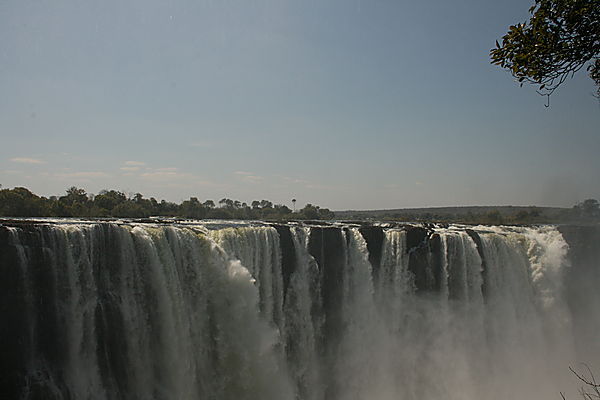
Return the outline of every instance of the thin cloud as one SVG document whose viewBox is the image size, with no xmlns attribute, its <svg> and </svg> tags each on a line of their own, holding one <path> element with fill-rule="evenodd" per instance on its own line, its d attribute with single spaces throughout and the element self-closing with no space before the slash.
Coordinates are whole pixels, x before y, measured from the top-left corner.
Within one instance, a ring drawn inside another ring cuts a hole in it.
<svg viewBox="0 0 600 400">
<path fill-rule="evenodd" d="M 296 184 L 310 185 L 312 183 L 307 180 L 296 178 L 286 176 L 282 176 L 282 177 L 285 181 L 289 183 Z"/>
<path fill-rule="evenodd" d="M 91 171 L 87 172 L 82 172 L 64 173 L 60 173 L 54 175 L 61 178 L 105 178 L 110 176 L 110 175 L 104 172 L 94 171 Z"/>
<path fill-rule="evenodd" d="M 158 187 L 183 188 L 196 188 L 200 186 L 219 188 L 223 187 L 223 184 L 218 184 L 204 179 L 199 176 L 190 173 L 178 172 L 166 169 L 166 171 L 162 171 L 156 170 L 139 174 L 138 176 L 145 181 Z"/>
<path fill-rule="evenodd" d="M 145 162 L 137 161 L 129 160 L 131 161 L 125 161 L 125 166 L 120 167 L 121 172 L 122 171 L 129 172 L 133 172 L 141 170 L 144 166 L 144 169 L 148 170 L 152 170 L 152 168 L 146 167 L 146 163 Z"/>
<path fill-rule="evenodd" d="M 163 180 L 182 179 L 192 177 L 188 174 L 182 173 L 178 173 L 174 171 L 157 171 L 153 172 L 148 172 L 141 174 L 142 178 L 150 180 Z"/>
<path fill-rule="evenodd" d="M 145 162 L 137 161 L 127 161 L 126 160 L 125 165 L 130 166 L 145 166 L 146 164 Z"/>
<path fill-rule="evenodd" d="M 12 158 L 9 160 L 16 163 L 33 164 L 45 164 L 45 161 L 38 159 L 26 157 L 14 157 L 16 158 Z"/>
<path fill-rule="evenodd" d="M 242 178 L 245 181 L 249 183 L 258 183 L 263 181 L 264 179 L 263 177 L 254 175 L 247 175 Z"/>
<path fill-rule="evenodd" d="M 264 179 L 264 177 L 256 175 L 254 173 L 246 171 L 235 171 L 234 174 L 238 176 L 239 179 L 247 183 L 251 183 L 254 184 L 262 182 Z"/>
<path fill-rule="evenodd" d="M 56 173 L 50 176 L 57 180 L 67 181 L 75 181 L 81 183 L 90 183 L 97 179 L 103 179 L 108 178 L 111 176 L 105 172 L 95 171 L 79 171 L 81 172 L 60 173 Z"/>
<path fill-rule="evenodd" d="M 334 187 L 330 185 L 325 185 L 313 182 L 308 180 L 295 177 L 286 176 L 282 175 L 275 175 L 283 180 L 288 187 L 291 185 L 296 186 L 296 187 L 301 186 L 308 189 L 333 189 Z"/>
</svg>

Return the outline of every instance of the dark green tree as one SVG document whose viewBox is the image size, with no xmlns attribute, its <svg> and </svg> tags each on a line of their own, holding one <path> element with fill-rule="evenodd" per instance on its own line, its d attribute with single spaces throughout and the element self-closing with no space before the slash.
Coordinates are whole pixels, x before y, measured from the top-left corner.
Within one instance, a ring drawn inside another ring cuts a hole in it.
<svg viewBox="0 0 600 400">
<path fill-rule="evenodd" d="M 145 209 L 140 205 L 132 201 L 129 201 L 118 204 L 111 212 L 112 216 L 126 218 L 126 217 L 135 218 L 144 218 L 149 216 L 149 211 Z"/>
<path fill-rule="evenodd" d="M 99 194 L 95 196 L 94 200 L 94 204 L 98 207 L 106 210 L 110 212 L 112 210 L 117 206 L 122 203 L 127 201 L 127 196 L 123 193 L 119 191 L 112 190 L 108 191 L 103 189 Z"/>
<path fill-rule="evenodd" d="M 144 199 L 142 194 L 140 193 L 136 193 L 133 198 L 136 204 L 142 204 L 144 203 Z"/>
<path fill-rule="evenodd" d="M 233 209 L 234 207 L 234 200 L 228 198 L 224 198 L 220 200 L 219 199 L 219 204 L 222 208 Z"/>
<path fill-rule="evenodd" d="M 66 190 L 66 195 L 62 197 L 58 200 L 70 206 L 72 206 L 77 203 L 81 204 L 85 204 L 89 201 L 86 191 L 83 189 L 72 186 Z"/>
<path fill-rule="evenodd" d="M 181 210 L 179 215 L 186 218 L 201 219 L 206 217 L 208 210 L 196 197 L 190 197 L 190 199 L 182 202 L 179 208 Z"/>
<path fill-rule="evenodd" d="M 83 189 L 72 187 L 68 189 L 66 195 L 60 197 L 52 196 L 50 198 L 40 197 L 23 187 L 17 187 L 13 189 L 0 189 L 0 216 L 11 217 L 53 216 L 66 217 L 108 217 L 131 218 L 146 218 L 152 216 L 162 216 L 201 219 L 262 219 L 272 221 L 285 221 L 293 217 L 303 219 L 330 219 L 335 216 L 330 210 L 309 204 L 299 213 L 293 214 L 290 208 L 281 204 L 274 204 L 269 200 L 253 201 L 252 208 L 245 202 L 224 198 L 219 201 L 220 207 L 215 207 L 214 201 L 208 200 L 202 202 L 196 197 L 191 197 L 179 204 L 163 200 L 159 202 L 154 198 L 147 199 L 139 192 L 128 198 L 123 192 L 112 190 L 103 190 L 97 195 L 89 194 Z"/>
<path fill-rule="evenodd" d="M 265 208 L 272 208 L 273 206 L 272 202 L 263 199 L 263 200 L 260 201 L 260 207 L 264 209 Z"/>
<path fill-rule="evenodd" d="M 310 219 L 319 219 L 319 207 L 309 203 L 307 204 L 306 204 L 304 208 L 300 210 L 300 213 L 303 218 Z"/>
<path fill-rule="evenodd" d="M 168 202 L 165 200 L 161 200 L 161 201 L 158 205 L 157 211 L 159 211 L 155 214 L 162 216 L 172 216 L 177 215 L 177 214 L 179 207 L 178 205 L 172 202 Z"/>
<path fill-rule="evenodd" d="M 507 34 L 503 36 L 501 44 L 496 41 L 496 47 L 490 51 L 491 62 L 508 70 L 522 84 L 527 82 L 538 86 L 538 93 L 549 96 L 568 78 L 587 65 L 587 71 L 597 86 L 597 95 L 600 96 L 600 0 L 535 0 L 535 4 L 530 8 L 531 18 L 527 22 L 511 26 Z"/>
<path fill-rule="evenodd" d="M 486 218 L 488 223 L 494 224 L 498 224 L 503 222 L 503 218 L 499 210 L 491 210 L 485 215 L 485 219 Z"/>
<path fill-rule="evenodd" d="M 595 199 L 586 199 L 586 200 L 574 206 L 574 208 L 578 213 L 581 217 L 588 218 L 593 218 L 600 217 L 600 203 Z"/>
<path fill-rule="evenodd" d="M 24 187 L 16 187 L 13 189 L 0 189 L 0 216 L 17 217 L 40 216 L 45 216 L 50 214 L 50 211 L 47 199 L 39 197 Z"/>
<path fill-rule="evenodd" d="M 581 205 L 583 211 L 589 214 L 594 215 L 598 214 L 600 210 L 600 205 L 597 199 L 586 199 Z"/>
</svg>

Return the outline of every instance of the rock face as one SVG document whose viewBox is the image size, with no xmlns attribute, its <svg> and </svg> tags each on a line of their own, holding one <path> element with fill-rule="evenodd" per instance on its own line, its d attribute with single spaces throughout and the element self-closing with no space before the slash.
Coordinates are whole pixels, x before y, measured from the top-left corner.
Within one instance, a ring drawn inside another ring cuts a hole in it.
<svg viewBox="0 0 600 400">
<path fill-rule="evenodd" d="M 413 274 L 416 288 L 420 291 L 439 291 L 441 286 L 442 273 L 441 258 L 441 245 L 440 236 L 427 229 L 419 227 L 409 227 L 407 230 L 407 251 L 409 255 L 409 269 Z"/>
<path fill-rule="evenodd" d="M 487 279 L 488 281 L 487 272 L 487 267 L 483 248 L 483 244 L 481 238 L 477 232 L 471 229 L 466 229 L 465 231 L 471 238 L 475 244 L 479 255 L 481 259 L 481 263 L 482 285 L 481 290 L 484 297 L 486 299 L 487 285 Z"/>
<path fill-rule="evenodd" d="M 362 226 L 359 230 L 366 242 L 369 255 L 369 260 L 372 266 L 373 279 L 377 282 L 380 267 L 383 247 L 383 244 L 385 237 L 384 229 L 380 226 L 372 225 Z"/>
<path fill-rule="evenodd" d="M 600 228 L 596 226 L 524 227 L 498 227 L 263 224 L 184 224 L 39 223 L 0 220 L 0 399 L 133 399 L 204 398 L 214 400 L 343 400 L 373 398 L 432 399 L 528 398 L 542 400 L 568 389 L 570 375 L 567 367 L 575 360 L 589 363 L 600 358 L 600 290 Z"/>
<path fill-rule="evenodd" d="M 324 369 L 332 369 L 334 364 L 339 342 L 341 338 L 343 327 L 342 308 L 344 296 L 344 267 L 346 263 L 346 240 L 341 229 L 333 227 L 315 227 L 310 233 L 308 250 L 320 268 L 319 275 L 320 300 L 313 309 L 317 314 L 322 322 L 322 329 L 318 338 L 319 342 L 318 351 L 324 355 Z M 327 389 L 331 398 L 337 389 L 331 384 Z"/>
<path fill-rule="evenodd" d="M 280 239 L 281 253 L 281 266 L 284 288 L 284 299 L 290 284 L 290 279 L 296 270 L 297 268 L 297 262 L 292 235 L 290 231 L 290 227 L 285 225 L 276 225 L 274 226 L 278 233 Z"/>
</svg>

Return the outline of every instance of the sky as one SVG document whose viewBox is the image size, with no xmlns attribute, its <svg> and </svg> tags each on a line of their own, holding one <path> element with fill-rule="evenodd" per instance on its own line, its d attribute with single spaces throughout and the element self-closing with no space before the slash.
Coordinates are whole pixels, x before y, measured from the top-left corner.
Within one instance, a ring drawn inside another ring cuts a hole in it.
<svg viewBox="0 0 600 400">
<path fill-rule="evenodd" d="M 24 186 L 41 195 L 60 195 L 72 185 L 92 193 L 112 189 L 178 202 L 193 196 L 202 200 L 228 198 L 248 202 L 265 199 L 291 206 L 291 198 L 336 210 L 466 205 L 514 205 L 569 206 L 588 198 L 600 198 L 600 102 L 593 97 L 594 85 L 583 70 L 555 92 L 549 108 L 531 86 L 519 87 L 509 73 L 489 63 L 489 51 L 510 25 L 527 20 L 528 2 L 509 0 L 406 1 L 398 0 L 176 0 L 86 1 L 64 0 L 7 0 L 0 2 L 0 183 L 5 188 Z"/>
</svg>

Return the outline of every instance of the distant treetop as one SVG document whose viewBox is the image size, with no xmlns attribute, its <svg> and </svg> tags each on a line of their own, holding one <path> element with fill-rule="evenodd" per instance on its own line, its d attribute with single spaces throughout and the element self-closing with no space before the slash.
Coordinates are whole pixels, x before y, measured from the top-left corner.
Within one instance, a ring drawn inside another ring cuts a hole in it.
<svg viewBox="0 0 600 400">
<path fill-rule="evenodd" d="M 27 189 L 22 187 L 16 187 L 12 189 L 0 189 L 0 216 L 9 217 L 81 217 L 88 218 L 99 217 L 144 218 L 151 216 L 161 216 L 200 219 L 249 219 L 272 220 L 303 219 L 330 219 L 335 216 L 329 209 L 309 204 L 294 214 L 288 206 L 273 203 L 265 199 L 252 201 L 251 208 L 247 203 L 225 198 L 219 200 L 217 208 L 214 201 L 209 199 L 202 202 L 196 197 L 191 197 L 180 204 L 169 202 L 164 200 L 158 201 L 154 198 L 146 199 L 140 192 L 128 197 L 124 192 L 113 190 L 102 190 L 95 196 L 88 193 L 83 189 L 72 186 L 66 190 L 66 194 L 60 197 L 54 196 L 48 198 L 37 196 Z"/>
</svg>

